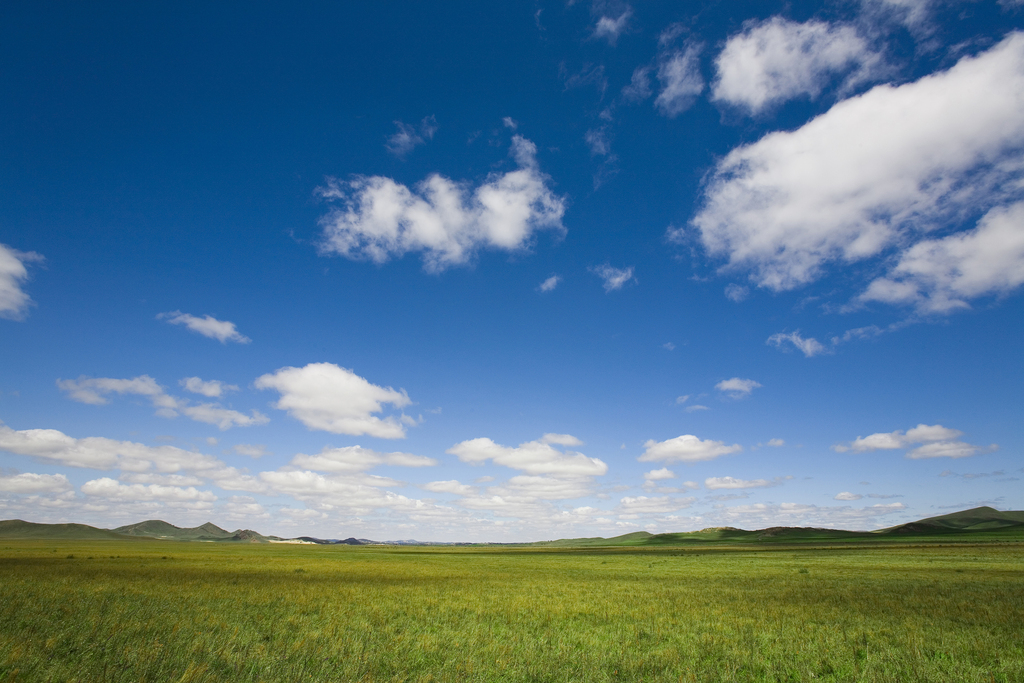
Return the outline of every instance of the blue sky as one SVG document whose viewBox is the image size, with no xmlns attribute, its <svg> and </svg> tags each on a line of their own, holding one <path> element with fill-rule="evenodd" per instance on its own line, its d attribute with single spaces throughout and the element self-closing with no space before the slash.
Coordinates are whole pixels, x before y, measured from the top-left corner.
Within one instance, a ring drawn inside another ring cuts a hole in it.
<svg viewBox="0 0 1024 683">
<path fill-rule="evenodd" d="M 822 3 L 636 3 L 580 0 L 568 3 L 231 4 L 37 3 L 0 9 L 0 463 L 0 518 L 115 526 L 156 517 L 187 527 L 207 521 L 284 535 L 510 541 L 738 526 L 804 525 L 872 529 L 977 505 L 1022 509 L 1024 344 L 1024 5 L 1016 1 L 900 0 Z"/>
</svg>

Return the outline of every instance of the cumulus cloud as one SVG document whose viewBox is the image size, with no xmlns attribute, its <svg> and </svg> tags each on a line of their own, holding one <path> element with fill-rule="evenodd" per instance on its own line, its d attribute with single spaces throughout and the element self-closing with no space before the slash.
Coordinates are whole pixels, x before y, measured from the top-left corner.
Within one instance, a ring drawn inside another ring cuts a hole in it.
<svg viewBox="0 0 1024 683">
<path fill-rule="evenodd" d="M 863 495 L 849 492 L 841 492 L 834 497 L 835 500 L 846 501 L 854 501 L 862 499 Z"/>
<path fill-rule="evenodd" d="M 887 276 L 874 280 L 860 296 L 859 300 L 913 305 L 922 313 L 947 313 L 956 309 L 969 308 L 968 300 L 987 295 L 1001 295 L 1009 293 L 1024 283 L 1024 202 L 1018 202 L 1006 207 L 997 207 L 986 213 L 974 229 L 940 238 L 922 240 L 905 251 Z"/>
<path fill-rule="evenodd" d="M 711 460 L 726 455 L 742 451 L 742 447 L 738 443 L 728 447 L 723 441 L 702 440 L 693 435 L 684 435 L 661 442 L 649 440 L 645 443 L 645 452 L 637 459 L 641 462 L 695 462 Z"/>
<path fill-rule="evenodd" d="M 435 273 L 470 261 L 479 249 L 490 248 L 513 252 L 529 249 L 534 233 L 547 228 L 561 234 L 566 230 L 561 221 L 565 208 L 564 200 L 548 188 L 548 177 L 539 170 L 534 143 L 516 134 L 510 152 L 519 168 L 503 174 L 493 174 L 477 187 L 453 181 L 438 174 L 431 175 L 413 190 L 388 178 L 380 176 L 358 176 L 348 181 L 332 179 L 317 191 L 325 199 L 342 204 L 320 219 L 323 235 L 320 252 L 381 263 L 409 252 L 422 252 L 426 271 Z"/>
<path fill-rule="evenodd" d="M 382 453 L 356 445 L 338 448 L 325 447 L 318 455 L 296 454 L 290 463 L 292 467 L 308 470 L 327 472 L 360 472 L 379 465 L 389 465 L 409 467 L 418 467 L 433 466 L 437 464 L 436 459 L 400 452 Z"/>
<path fill-rule="evenodd" d="M 627 5 L 625 9 L 616 19 L 609 16 L 602 16 L 598 19 L 593 31 L 593 36 L 595 39 L 602 38 L 607 39 L 610 45 L 615 46 L 619 37 L 625 30 L 632 15 L 632 8 Z"/>
<path fill-rule="evenodd" d="M 766 344 L 771 345 L 784 350 L 788 350 L 790 344 L 804 354 L 808 358 L 828 352 L 828 349 L 814 338 L 803 338 L 798 330 L 791 333 L 776 333 L 772 335 L 766 340 Z"/>
<path fill-rule="evenodd" d="M 136 442 L 121 441 L 100 437 L 73 438 L 57 430 L 49 429 L 14 430 L 0 422 L 0 450 L 69 466 L 104 470 L 117 469 L 134 473 L 153 472 L 168 474 L 190 471 L 210 479 L 237 473 L 217 458 L 171 446 L 150 447 Z"/>
<path fill-rule="evenodd" d="M 396 157 L 403 158 L 417 146 L 424 144 L 428 140 L 432 138 L 437 129 L 436 118 L 432 115 L 423 119 L 418 128 L 400 121 L 394 121 L 397 131 L 389 137 L 385 146 L 388 151 Z"/>
<path fill-rule="evenodd" d="M 754 389 L 762 387 L 761 384 L 751 379 L 743 379 L 735 377 L 733 378 L 721 381 L 715 385 L 716 389 L 726 394 L 732 398 L 742 398 L 750 395 Z"/>
<path fill-rule="evenodd" d="M 690 108 L 704 88 L 704 81 L 700 71 L 700 63 L 699 56 L 702 49 L 701 45 L 691 44 L 684 48 L 668 52 L 662 55 L 657 70 L 657 75 L 661 88 L 655 102 L 655 107 L 666 117 L 673 118 Z"/>
<path fill-rule="evenodd" d="M 672 479 L 676 477 L 675 473 L 667 468 L 661 468 L 656 470 L 652 470 L 643 474 L 645 481 L 659 481 L 668 479 Z"/>
<path fill-rule="evenodd" d="M 561 277 L 557 275 L 552 275 L 543 281 L 538 288 L 540 292 L 549 292 L 554 290 L 560 282 Z"/>
<path fill-rule="evenodd" d="M 192 331 L 217 340 L 224 344 L 229 341 L 245 344 L 251 343 L 251 339 L 241 334 L 237 330 L 235 323 L 228 321 L 221 321 L 209 315 L 205 315 L 201 318 L 178 311 L 158 314 L 157 319 L 166 319 L 170 324 L 183 325 Z"/>
<path fill-rule="evenodd" d="M 212 398 L 219 398 L 225 393 L 239 390 L 239 387 L 235 385 L 229 385 L 217 380 L 205 381 L 198 377 L 183 378 L 179 382 L 180 386 L 184 387 L 187 391 Z"/>
<path fill-rule="evenodd" d="M 0 243 L 0 318 L 15 320 L 22 320 L 33 302 L 26 292 L 22 288 L 22 284 L 29 278 L 25 263 L 44 261 L 43 257 L 35 252 L 22 252 Z"/>
<path fill-rule="evenodd" d="M 775 447 L 780 447 L 785 445 L 785 440 L 777 438 L 771 438 L 767 443 L 768 446 Z"/>
<path fill-rule="evenodd" d="M 599 459 L 589 457 L 581 453 L 556 449 L 551 445 L 574 446 L 582 443 L 570 435 L 547 434 L 542 439 L 521 444 L 515 448 L 500 445 L 488 438 L 479 438 L 461 442 L 450 448 L 445 452 L 457 456 L 461 461 L 473 464 L 481 464 L 489 460 L 497 464 L 520 470 L 529 475 L 576 476 L 600 476 L 607 472 L 608 466 Z"/>
<path fill-rule="evenodd" d="M 53 475 L 29 473 L 21 473 L 10 476 L 0 476 L 0 492 L 7 493 L 28 494 L 51 493 L 65 491 L 70 488 L 70 483 L 66 476 L 62 474 Z"/>
<path fill-rule="evenodd" d="M 715 61 L 717 77 L 712 90 L 712 99 L 740 107 L 754 114 L 781 102 L 804 95 L 814 99 L 835 76 L 854 70 L 847 82 L 862 80 L 882 62 L 880 56 L 873 51 L 853 27 L 812 20 L 805 23 L 798 23 L 776 16 L 762 22 L 748 25 L 742 33 L 731 36 Z"/>
<path fill-rule="evenodd" d="M 724 477 L 713 477 L 705 479 L 705 487 L 710 490 L 727 489 L 737 489 L 760 488 L 771 487 L 780 485 L 783 480 L 792 477 L 776 478 L 772 480 L 761 479 L 747 480 L 739 479 L 729 476 Z"/>
<path fill-rule="evenodd" d="M 603 280 L 603 286 L 606 293 L 621 289 L 625 284 L 634 279 L 633 274 L 634 270 L 633 266 L 622 269 L 614 268 L 608 264 L 604 264 L 599 266 L 590 267 L 589 270 Z"/>
<path fill-rule="evenodd" d="M 848 452 L 859 453 L 886 450 L 909 449 L 905 457 L 913 459 L 940 457 L 958 458 L 972 456 L 987 450 L 994 450 L 998 447 L 994 444 L 987 449 L 957 440 L 963 435 L 961 431 L 937 425 L 921 424 L 904 432 L 900 430 L 888 433 L 875 433 L 865 437 L 860 437 L 849 443 L 833 445 L 833 449 L 839 452 Z"/>
<path fill-rule="evenodd" d="M 383 411 L 385 405 L 402 408 L 412 403 L 405 391 L 374 385 L 350 370 L 331 363 L 312 363 L 300 368 L 286 367 L 258 378 L 254 385 L 260 389 L 275 389 L 282 396 L 274 405 L 277 409 L 284 410 L 308 428 L 340 434 L 372 436 L 391 439 L 405 437 L 405 424 L 412 422 L 410 418 L 390 416 L 381 418 L 374 415 Z"/>
<path fill-rule="evenodd" d="M 212 502 L 217 500 L 217 496 L 210 491 L 201 491 L 193 487 L 181 487 L 152 484 L 148 485 L 138 484 L 125 485 L 112 478 L 105 477 L 87 482 L 81 487 L 82 492 L 89 496 L 118 501 L 157 501 L 168 503 Z"/>
<path fill-rule="evenodd" d="M 1018 157 L 1024 141 L 1024 34 L 1015 33 L 979 56 L 963 58 L 952 68 L 900 86 L 882 85 L 840 103 L 795 131 L 772 132 L 757 142 L 734 149 L 719 162 L 706 187 L 703 206 L 691 222 L 709 255 L 728 259 L 724 269 L 746 271 L 755 284 L 778 292 L 795 288 L 819 278 L 831 262 L 847 264 L 878 256 L 889 248 L 912 248 L 922 235 L 951 220 L 997 208 L 1020 189 L 1024 167 Z M 1007 222 L 1017 208 L 991 214 L 975 235 L 906 252 L 905 265 L 887 278 L 898 286 L 881 282 L 868 297 L 914 301 L 948 292 L 950 300 L 1015 287 L 1017 272 L 1012 254 L 989 280 L 953 275 L 958 256 L 989 249 L 984 245 L 1008 240 Z"/>
</svg>

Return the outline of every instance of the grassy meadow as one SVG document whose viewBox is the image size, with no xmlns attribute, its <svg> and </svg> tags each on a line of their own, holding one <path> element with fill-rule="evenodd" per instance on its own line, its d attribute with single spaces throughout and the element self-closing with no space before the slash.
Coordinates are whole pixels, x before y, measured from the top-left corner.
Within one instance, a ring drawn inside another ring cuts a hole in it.
<svg viewBox="0 0 1024 683">
<path fill-rule="evenodd" d="M 985 681 L 1024 681 L 1024 545 L 1013 543 L 914 547 L 647 549 L 408 548 L 191 543 L 167 541 L 6 541 L 0 541 L 0 681 Z"/>
</svg>

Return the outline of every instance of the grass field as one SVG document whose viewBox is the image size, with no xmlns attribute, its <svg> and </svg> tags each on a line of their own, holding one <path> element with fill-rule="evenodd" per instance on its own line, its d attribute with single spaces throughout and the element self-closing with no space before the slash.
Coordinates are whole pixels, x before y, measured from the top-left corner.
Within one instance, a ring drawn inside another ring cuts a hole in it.
<svg viewBox="0 0 1024 683">
<path fill-rule="evenodd" d="M 983 681 L 1024 681 L 1024 545 L 1007 543 L 951 546 L 821 549 L 803 547 L 579 550 L 242 545 L 143 541 L 0 541 L 0 681 Z"/>
</svg>

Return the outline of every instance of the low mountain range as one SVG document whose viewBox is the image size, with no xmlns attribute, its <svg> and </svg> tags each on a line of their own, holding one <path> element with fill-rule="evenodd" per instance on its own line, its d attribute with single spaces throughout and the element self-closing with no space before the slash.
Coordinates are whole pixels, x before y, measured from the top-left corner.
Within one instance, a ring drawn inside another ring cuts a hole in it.
<svg viewBox="0 0 1024 683">
<path fill-rule="evenodd" d="M 873 531 L 853 531 L 806 527 L 774 527 L 751 531 L 730 527 L 714 527 L 692 532 L 653 534 L 641 531 L 610 538 L 579 538 L 516 544 L 492 544 L 536 547 L 693 546 L 716 544 L 792 544 L 911 542 L 1024 541 L 1024 511 L 999 511 L 990 507 L 979 507 Z M 476 545 L 467 543 L 434 543 L 411 540 L 379 542 L 367 539 L 323 539 L 307 536 L 287 539 L 275 536 L 265 536 L 249 529 L 228 531 L 210 523 L 191 528 L 181 528 L 160 520 L 151 520 L 107 530 L 81 524 L 40 524 L 17 520 L 0 520 L 0 540 L 104 540 L 155 539 L 175 541 L 247 543 L 290 543 L 368 545 Z"/>
</svg>

